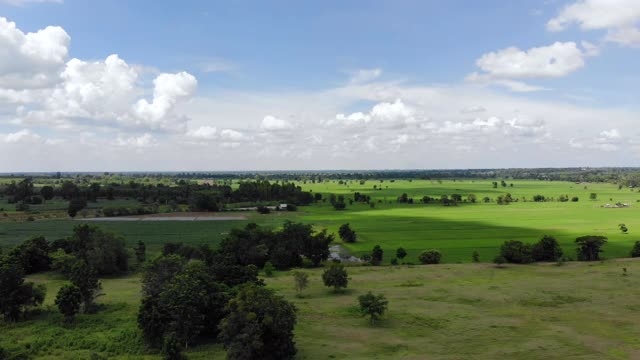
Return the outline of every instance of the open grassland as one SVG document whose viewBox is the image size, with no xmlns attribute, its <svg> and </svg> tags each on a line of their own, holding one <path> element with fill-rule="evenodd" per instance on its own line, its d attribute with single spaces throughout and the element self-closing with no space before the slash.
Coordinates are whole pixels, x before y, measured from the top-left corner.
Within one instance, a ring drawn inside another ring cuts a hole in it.
<svg viewBox="0 0 640 360">
<path fill-rule="evenodd" d="M 472 251 L 477 250 L 484 261 L 490 261 L 497 254 L 500 244 L 511 239 L 533 242 L 546 234 L 557 238 L 569 256 L 575 257 L 573 242 L 576 237 L 587 235 L 603 235 L 609 237 L 609 242 L 605 247 L 605 257 L 626 257 L 634 242 L 640 239 L 640 194 L 636 189 L 620 189 L 614 184 L 535 181 L 507 181 L 515 186 L 492 188 L 492 180 L 439 181 L 417 180 L 399 180 L 393 181 L 365 181 L 365 184 L 353 180 L 345 185 L 333 182 L 299 184 L 305 189 L 324 194 L 343 194 L 348 200 L 356 192 L 369 195 L 375 204 L 375 209 L 366 204 L 348 205 L 346 210 L 337 211 L 327 202 L 304 208 L 303 220 L 336 231 L 341 224 L 349 223 L 358 234 L 358 243 L 344 245 L 355 254 L 367 253 L 378 243 L 384 250 L 387 263 L 395 254 L 395 250 L 402 245 L 409 253 L 408 260 L 415 262 L 418 254 L 425 249 L 434 248 L 442 250 L 444 262 L 470 262 Z M 479 203 L 461 203 L 457 206 L 443 206 L 438 203 L 424 205 L 418 202 L 424 195 L 439 198 L 440 195 L 460 194 L 465 198 L 470 194 L 476 194 Z M 506 205 L 497 205 L 495 201 L 498 196 L 509 193 L 519 201 Z M 400 204 L 396 200 L 403 192 L 414 199 L 415 204 Z M 579 202 L 557 202 L 559 195 L 578 196 Z M 628 203 L 630 208 L 603 208 L 602 204 Z M 533 195 L 539 195 L 557 200 L 544 202 L 532 202 Z M 622 222 L 629 228 L 629 234 L 622 234 L 617 227 Z M 597 193 L 597 200 L 588 200 L 591 192 Z M 481 203 L 484 196 L 492 199 L 491 203 Z M 383 190 L 374 190 L 375 185 Z"/>
<path fill-rule="evenodd" d="M 497 254 L 500 244 L 509 239 L 534 242 L 546 234 L 556 237 L 568 256 L 575 257 L 574 238 L 585 235 L 601 235 L 609 237 L 609 242 L 604 248 L 606 257 L 626 257 L 635 241 L 640 239 L 640 191 L 627 188 L 619 189 L 615 184 L 536 181 L 506 181 L 514 186 L 493 188 L 491 180 L 460 180 L 456 181 L 402 180 L 369 180 L 362 184 L 358 181 L 348 181 L 345 185 L 332 180 L 321 183 L 299 182 L 303 189 L 321 193 L 326 197 L 330 194 L 342 194 L 348 199 L 358 192 L 371 196 L 374 208 L 367 204 L 355 203 L 338 212 L 326 201 L 299 208 L 297 212 L 285 212 L 268 215 L 258 215 L 254 212 L 241 214 L 251 217 L 246 221 L 187 222 L 99 222 L 98 224 L 125 237 L 130 245 L 142 239 L 153 253 L 165 242 L 182 242 L 194 244 L 216 244 L 232 227 L 241 226 L 251 221 L 274 227 L 281 226 L 285 219 L 308 222 L 336 233 L 340 224 L 349 223 L 359 236 L 356 244 L 342 244 L 355 255 L 367 254 L 376 245 L 380 245 L 385 253 L 384 261 L 388 263 L 393 258 L 398 247 L 403 247 L 410 253 L 405 261 L 416 262 L 418 254 L 425 249 L 435 248 L 441 250 L 445 263 L 470 262 L 472 251 L 478 251 L 482 261 L 490 261 Z M 0 221 L 0 247 L 13 246 L 34 235 L 44 235 L 50 240 L 67 236 L 78 221 L 63 220 L 38 219 L 34 222 Z M 473 204 L 468 202 L 453 206 L 443 206 L 439 203 L 423 204 L 419 202 L 424 195 L 436 198 L 454 194 L 466 195 L 475 194 L 478 202 Z M 497 205 L 495 199 L 507 193 L 519 201 L 506 205 Z M 415 204 L 400 204 L 396 199 L 403 193 L 414 199 Z M 559 195 L 579 198 L 578 202 L 557 202 Z M 629 208 L 603 208 L 603 204 L 628 203 Z M 532 202 L 533 195 L 542 195 L 555 201 Z M 625 223 L 629 230 L 628 234 L 621 233 L 618 228 L 619 223 Z M 132 205 L 136 203 L 109 203 L 105 201 L 103 206 Z M 42 206 L 64 207 L 53 201 Z M 597 200 L 589 200 L 590 193 L 597 193 Z M 492 202 L 482 203 L 483 197 L 489 197 Z M 90 203 L 90 207 L 100 207 L 101 203 Z M 373 189 L 374 185 L 382 190 Z"/>
<path fill-rule="evenodd" d="M 591 263 L 568 263 L 563 266 L 543 264 L 499 268 L 486 264 L 453 264 L 429 266 L 365 267 L 347 268 L 351 278 L 348 291 L 336 294 L 321 284 L 321 269 L 309 270 L 310 285 L 301 298 L 296 297 L 290 272 L 276 273 L 275 277 L 266 279 L 267 286 L 275 290 L 298 307 L 298 324 L 295 331 L 300 359 L 374 359 L 378 358 L 429 359 L 630 359 L 640 357 L 640 264 L 632 259 Z M 102 309 L 95 315 L 79 315 L 74 325 L 64 325 L 62 317 L 52 306 L 54 296 L 63 281 L 44 273 L 30 279 L 46 284 L 48 292 L 44 311 L 33 319 L 14 324 L 0 324 L 0 345 L 14 352 L 23 352 L 37 359 L 90 359 L 94 353 L 110 359 L 159 359 L 159 355 L 146 351 L 135 319 L 139 303 L 140 278 L 135 275 L 122 278 L 102 280 L 105 296 L 98 299 Z M 359 316 L 356 305 L 358 296 L 370 290 L 385 295 L 389 302 L 388 314 L 375 326 Z M 190 359 L 224 358 L 224 351 L 219 344 L 192 347 L 187 354 Z M 627 276 L 623 276 L 623 267 L 627 269 Z"/>
</svg>

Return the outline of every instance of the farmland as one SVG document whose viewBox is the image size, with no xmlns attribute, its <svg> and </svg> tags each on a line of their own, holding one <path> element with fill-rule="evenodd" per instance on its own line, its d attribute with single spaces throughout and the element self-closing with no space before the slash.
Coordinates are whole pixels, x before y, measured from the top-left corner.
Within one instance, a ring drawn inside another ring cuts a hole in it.
<svg viewBox="0 0 640 360">
<path fill-rule="evenodd" d="M 267 286 L 275 290 L 298 307 L 298 324 L 294 333 L 300 359 L 351 359 L 392 358 L 417 359 L 502 358 L 527 359 L 564 358 L 597 359 L 635 359 L 640 353 L 640 327 L 640 262 L 627 260 L 590 263 L 569 263 L 563 266 L 547 265 L 509 266 L 499 269 L 487 264 L 460 264 L 429 266 L 357 267 L 348 269 L 351 279 L 346 291 L 336 294 L 322 285 L 319 270 L 303 270 L 310 275 L 310 285 L 300 298 L 296 297 L 290 272 L 279 272 L 266 280 Z M 103 280 L 104 296 L 98 299 L 102 309 L 94 315 L 79 315 L 74 326 L 65 325 L 48 296 L 43 312 L 32 320 L 2 326 L 3 335 L 0 346 L 39 358 L 56 359 L 103 357 L 113 359 L 157 359 L 158 355 L 146 350 L 135 321 L 140 299 L 140 283 L 137 274 L 125 277 Z M 358 314 L 356 297 L 370 290 L 384 294 L 389 301 L 389 311 L 380 322 L 372 326 Z M 224 357 L 224 351 L 220 345 L 198 345 L 185 352 L 191 360 Z M 54 294 L 64 281 L 51 275 L 34 275 L 31 279 L 47 285 L 48 294 Z M 627 268 L 628 276 L 623 276 L 622 267 Z"/>
</svg>

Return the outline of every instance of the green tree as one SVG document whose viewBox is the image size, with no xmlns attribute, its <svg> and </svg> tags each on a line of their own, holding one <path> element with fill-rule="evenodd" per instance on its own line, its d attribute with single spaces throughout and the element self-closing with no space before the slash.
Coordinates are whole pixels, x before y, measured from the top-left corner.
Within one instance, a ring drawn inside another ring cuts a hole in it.
<svg viewBox="0 0 640 360">
<path fill-rule="evenodd" d="M 525 264 L 533 262 L 532 247 L 530 244 L 526 244 L 520 241 L 514 240 L 508 240 L 503 243 L 500 249 L 500 254 L 505 260 L 505 261 L 510 263 Z"/>
<path fill-rule="evenodd" d="M 584 261 L 595 261 L 600 260 L 600 253 L 604 251 L 601 250 L 602 246 L 607 243 L 607 238 L 603 236 L 596 236 L 590 235 L 576 238 L 575 242 L 577 245 L 577 256 L 579 260 Z"/>
<path fill-rule="evenodd" d="M 370 323 L 375 323 L 384 313 L 388 307 L 388 302 L 383 294 L 375 295 L 370 291 L 365 294 L 358 297 L 359 305 L 362 316 L 368 316 L 370 319 Z"/>
<path fill-rule="evenodd" d="M 85 261 L 79 261 L 74 263 L 71 270 L 70 277 L 71 283 L 79 289 L 81 293 L 84 313 L 91 313 L 95 311 L 94 302 L 97 297 L 101 295 L 100 291 L 102 288 L 101 282 L 98 280 L 95 269 L 91 268 Z"/>
<path fill-rule="evenodd" d="M 340 226 L 338 233 L 342 241 L 346 242 L 347 243 L 352 243 L 356 242 L 357 239 L 356 232 L 349 227 L 351 226 L 347 223 Z"/>
<path fill-rule="evenodd" d="M 335 292 L 336 292 L 343 288 L 346 288 L 348 284 L 348 275 L 346 270 L 342 264 L 338 263 L 332 263 L 329 268 L 324 271 L 322 275 L 323 283 L 328 287 L 333 287 Z"/>
<path fill-rule="evenodd" d="M 233 360 L 242 360 L 259 359 L 268 360 L 293 359 L 297 351 L 295 346 L 293 330 L 296 323 L 296 308 L 280 296 L 274 294 L 272 290 L 252 285 L 243 285 L 235 297 L 226 305 L 227 316 L 221 321 L 219 338 L 227 351 L 227 358 Z"/>
<path fill-rule="evenodd" d="M 441 254 L 439 250 L 433 249 L 429 249 L 431 250 L 426 250 L 421 253 L 418 258 L 419 261 L 423 264 L 439 264 L 441 259 Z"/>
<path fill-rule="evenodd" d="M 25 282 L 23 270 L 21 264 L 10 258 L 0 256 L 0 312 L 4 316 L 4 320 L 8 322 L 18 321 L 21 315 L 26 312 L 29 308 L 38 306 L 42 304 L 44 300 L 46 292 L 46 287 L 42 284 L 36 285 L 31 282 Z"/>
<path fill-rule="evenodd" d="M 307 279 L 309 278 L 308 274 L 303 272 L 297 271 L 296 270 L 293 274 L 297 296 L 300 297 L 302 292 L 305 288 L 307 288 L 309 280 Z"/>
<path fill-rule="evenodd" d="M 553 236 L 544 235 L 539 242 L 533 245 L 532 250 L 532 256 L 534 261 L 556 261 L 563 256 L 563 252 L 557 240 Z"/>
<path fill-rule="evenodd" d="M 473 251 L 472 256 L 472 260 L 474 263 L 478 263 L 480 261 L 479 259 L 479 255 L 478 251 Z"/>
<path fill-rule="evenodd" d="M 68 208 L 67 212 L 70 217 L 74 218 L 80 210 L 86 208 L 87 204 L 87 200 L 83 198 L 79 198 L 75 197 L 77 198 L 72 198 L 69 202 Z"/>
<path fill-rule="evenodd" d="M 140 240 L 141 241 L 138 241 L 137 245 L 134 249 L 135 254 L 137 262 L 140 264 L 144 263 L 146 259 L 146 246 L 144 242 Z"/>
<path fill-rule="evenodd" d="M 640 257 L 640 241 L 636 241 L 630 253 L 630 256 L 633 257 Z"/>
<path fill-rule="evenodd" d="M 401 247 L 396 250 L 396 257 L 402 262 L 407 255 L 407 254 L 406 250 L 403 248 Z"/>
<path fill-rule="evenodd" d="M 625 224 L 620 224 L 618 225 L 620 230 L 623 234 L 627 234 L 628 230 L 628 229 Z"/>
<path fill-rule="evenodd" d="M 596 200 L 597 198 L 597 194 L 595 193 L 590 193 L 590 200 Z"/>
<path fill-rule="evenodd" d="M 75 315 L 79 312 L 82 301 L 82 293 L 79 288 L 73 285 L 67 284 L 61 287 L 56 297 L 55 302 L 59 310 L 65 317 L 65 322 L 69 323 L 73 322 Z"/>
<path fill-rule="evenodd" d="M 273 265 L 269 260 L 268 262 L 266 262 L 263 269 L 264 271 L 266 276 L 269 277 L 273 276 L 273 273 L 275 269 Z"/>
<path fill-rule="evenodd" d="M 54 192 L 54 188 L 51 186 L 43 186 L 40 191 L 40 193 L 45 200 L 50 200 L 53 198 Z"/>
<path fill-rule="evenodd" d="M 383 252 L 382 248 L 379 245 L 375 245 L 373 249 L 371 255 L 371 264 L 374 265 L 379 265 L 382 263 L 383 259 Z"/>
<path fill-rule="evenodd" d="M 507 262 L 505 258 L 501 255 L 497 255 L 494 259 L 493 261 L 496 266 L 496 267 L 500 268 L 503 267 L 506 262 Z"/>
<path fill-rule="evenodd" d="M 13 249 L 8 256 L 13 258 L 22 265 L 22 267 L 26 274 L 30 274 L 50 270 L 51 260 L 49 254 L 50 250 L 50 246 L 46 239 L 42 236 L 35 237 L 32 237 Z"/>
</svg>

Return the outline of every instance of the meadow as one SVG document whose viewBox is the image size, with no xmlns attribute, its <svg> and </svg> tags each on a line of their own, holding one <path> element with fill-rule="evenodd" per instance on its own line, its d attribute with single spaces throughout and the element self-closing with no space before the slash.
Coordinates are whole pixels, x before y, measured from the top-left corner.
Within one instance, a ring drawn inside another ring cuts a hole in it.
<svg viewBox="0 0 640 360">
<path fill-rule="evenodd" d="M 338 227 L 346 222 L 359 234 L 357 243 L 343 245 L 357 255 L 370 252 L 374 245 L 379 245 L 385 250 L 385 260 L 390 261 L 398 247 L 404 247 L 409 254 L 408 258 L 415 260 L 421 251 L 432 248 L 439 249 L 443 254 L 443 263 L 470 262 L 472 251 L 478 251 L 482 261 L 491 261 L 504 241 L 512 239 L 535 243 L 545 234 L 556 237 L 568 255 L 575 258 L 574 238 L 585 235 L 601 235 L 609 237 L 609 243 L 605 247 L 605 257 L 626 257 L 635 241 L 640 239 L 634 235 L 640 228 L 640 193 L 635 189 L 623 188 L 619 190 L 617 185 L 604 183 L 581 183 L 542 181 L 506 181 L 514 186 L 493 188 L 491 180 L 440 181 L 418 180 L 352 182 L 341 184 L 337 182 L 311 183 L 300 183 L 304 189 L 325 194 L 341 194 L 350 199 L 356 191 L 371 196 L 374 208 L 366 204 L 348 205 L 346 210 L 337 211 L 327 202 L 303 208 L 302 219 L 337 232 Z M 418 203 L 425 196 L 437 197 L 459 193 L 465 200 L 468 194 L 476 194 L 477 203 L 464 202 L 454 206 L 444 206 L 438 203 L 428 204 Z M 496 198 L 509 192 L 516 201 L 508 205 L 496 205 Z M 605 208 L 601 206 L 618 202 L 629 203 L 629 208 Z M 414 204 L 401 204 L 396 201 L 404 193 L 414 200 Z M 578 202 L 562 202 L 556 201 L 562 195 L 579 198 Z M 532 197 L 539 194 L 555 201 L 533 202 Z M 618 227 L 623 222 L 630 230 L 624 235 Z M 597 193 L 597 200 L 589 200 L 591 193 Z M 481 202 L 484 196 L 492 200 L 488 203 Z"/>
<path fill-rule="evenodd" d="M 488 264 L 458 264 L 421 266 L 349 267 L 350 280 L 348 290 L 337 294 L 322 285 L 320 277 L 322 269 L 302 270 L 309 273 L 310 285 L 300 298 L 295 296 L 291 272 L 277 272 L 274 277 L 264 278 L 267 285 L 298 307 L 298 323 L 294 332 L 300 359 L 374 359 L 381 358 L 426 359 L 494 359 L 499 358 L 522 359 L 627 359 L 640 357 L 640 262 L 628 259 L 591 263 L 539 264 L 498 268 Z M 135 322 L 140 299 L 139 275 L 103 280 L 104 295 L 98 299 L 102 309 L 95 315 L 78 315 L 75 325 L 65 325 L 61 316 L 53 306 L 53 296 L 64 281 L 51 274 L 38 274 L 30 279 L 47 285 L 48 294 L 43 311 L 33 319 L 12 324 L 0 324 L 0 345 L 16 353 L 23 353 L 37 359 L 157 359 L 160 355 L 146 350 Z M 389 301 L 389 310 L 379 323 L 372 325 L 358 314 L 356 297 L 368 291 L 384 294 Z M 224 350 L 218 343 L 191 347 L 186 353 L 190 359 L 224 358 Z"/>
<path fill-rule="evenodd" d="M 609 242 L 604 248 L 604 257 L 626 257 L 635 241 L 640 239 L 634 235 L 640 228 L 640 192 L 608 183 L 580 183 L 553 181 L 519 180 L 507 181 L 512 186 L 492 188 L 492 180 L 368 180 L 363 183 L 356 180 L 342 182 L 333 180 L 320 183 L 304 182 L 297 183 L 304 189 L 315 193 L 344 195 L 346 199 L 353 198 L 355 191 L 371 196 L 374 207 L 361 203 L 354 203 L 341 211 L 336 211 L 327 200 L 300 208 L 295 212 L 279 212 L 266 215 L 242 213 L 250 218 L 246 221 L 183 222 L 101 222 L 95 223 L 124 237 L 130 245 L 144 240 L 151 252 L 156 252 L 164 242 L 179 242 L 214 245 L 233 227 L 252 222 L 271 227 L 280 226 L 285 219 L 312 223 L 319 229 L 325 228 L 336 233 L 340 225 L 347 223 L 357 232 L 358 242 L 344 245 L 337 237 L 336 242 L 355 255 L 368 254 L 375 245 L 380 245 L 385 253 L 385 263 L 391 261 L 398 247 L 403 247 L 409 253 L 407 261 L 416 262 L 418 254 L 424 250 L 434 248 L 442 251 L 444 263 L 470 262 L 473 251 L 479 251 L 481 261 L 490 262 L 504 241 L 513 239 L 533 243 L 546 234 L 556 237 L 569 257 L 575 257 L 574 238 L 585 235 L 601 235 L 609 237 Z M 70 235 L 73 226 L 80 221 L 65 219 L 18 221 L 0 221 L 0 246 L 6 247 L 18 244 L 28 237 L 41 234 L 52 240 Z M 440 195 L 461 194 L 464 200 L 470 194 L 476 194 L 477 203 L 464 202 L 454 206 L 444 206 L 439 203 L 423 204 L 419 202 L 424 195 L 440 199 Z M 137 205 L 134 200 L 100 201 L 89 207 Z M 507 193 L 519 201 L 507 205 L 496 205 L 496 198 Z M 398 203 L 397 198 L 404 193 L 415 200 L 413 204 Z M 605 208 L 601 206 L 618 202 L 629 203 L 629 208 Z M 562 195 L 579 198 L 578 202 L 560 202 L 556 200 Z M 534 195 L 542 195 L 554 201 L 532 202 Z M 43 206 L 64 207 L 64 201 L 54 200 Z M 625 235 L 617 228 L 622 222 L 630 231 Z M 591 193 L 597 193 L 597 200 L 589 200 Z M 487 204 L 481 200 L 485 197 L 492 199 Z"/>
</svg>

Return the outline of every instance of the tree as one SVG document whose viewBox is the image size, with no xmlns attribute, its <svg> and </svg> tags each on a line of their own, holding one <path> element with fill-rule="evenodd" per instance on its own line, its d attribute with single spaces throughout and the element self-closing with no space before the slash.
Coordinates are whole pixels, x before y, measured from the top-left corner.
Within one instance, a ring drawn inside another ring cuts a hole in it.
<svg viewBox="0 0 640 360">
<path fill-rule="evenodd" d="M 293 274 L 294 278 L 296 293 L 297 291 L 297 296 L 300 297 L 302 292 L 308 285 L 308 274 L 303 272 L 297 271 L 296 270 Z"/>
<path fill-rule="evenodd" d="M 45 200 L 50 200 L 53 198 L 54 192 L 54 188 L 51 186 L 43 186 L 40 191 L 40 193 Z"/>
<path fill-rule="evenodd" d="M 631 251 L 630 256 L 633 257 L 640 257 L 640 241 L 636 241 Z"/>
<path fill-rule="evenodd" d="M 66 250 L 85 262 L 88 266 L 96 271 L 97 275 L 110 275 L 124 272 L 128 270 L 128 254 L 124 239 L 112 233 L 104 231 L 95 225 L 83 224 L 74 227 L 72 236 L 66 240 L 68 249 Z"/>
<path fill-rule="evenodd" d="M 575 242 L 577 245 L 577 256 L 579 260 L 584 261 L 595 261 L 600 260 L 600 253 L 603 252 L 601 249 L 603 245 L 607 243 L 607 238 L 603 236 L 596 236 L 590 235 L 576 238 Z"/>
<path fill-rule="evenodd" d="M 620 224 L 618 225 L 620 230 L 623 234 L 626 234 L 628 231 L 628 229 L 625 224 Z"/>
<path fill-rule="evenodd" d="M 358 297 L 359 305 L 362 316 L 369 316 L 371 324 L 375 323 L 384 313 L 387 309 L 388 305 L 388 302 L 383 294 L 375 295 L 369 291 L 367 294 L 362 295 Z"/>
<path fill-rule="evenodd" d="M 473 251 L 472 256 L 472 260 L 474 263 L 478 263 L 479 261 L 479 255 L 478 251 Z"/>
<path fill-rule="evenodd" d="M 532 249 L 532 253 L 533 261 L 556 261 L 562 257 L 563 252 L 557 240 L 553 236 L 544 235 L 539 242 L 533 245 Z"/>
<path fill-rule="evenodd" d="M 356 232 L 349 227 L 351 226 L 347 223 L 340 226 L 338 233 L 343 242 L 349 243 L 353 243 L 357 240 Z"/>
<path fill-rule="evenodd" d="M 321 262 L 327 260 L 330 254 L 329 245 L 334 241 L 334 235 L 328 235 L 326 229 L 312 235 L 312 229 L 309 225 L 309 230 L 308 235 L 305 236 L 306 239 L 302 239 L 301 248 L 301 254 L 310 260 L 314 266 L 319 266 Z"/>
<path fill-rule="evenodd" d="M 73 322 L 75 315 L 79 312 L 82 301 L 82 293 L 80 289 L 73 285 L 67 284 L 61 287 L 56 297 L 55 302 L 59 310 L 65 317 L 65 322 L 69 323 Z"/>
<path fill-rule="evenodd" d="M 227 305 L 225 309 L 228 314 L 221 322 L 219 338 L 227 351 L 227 358 L 233 360 L 240 360 L 261 359 L 266 360 L 293 359 L 297 351 L 293 339 L 293 330 L 296 323 L 296 308 L 280 296 L 274 294 L 272 290 L 252 285 L 243 285 L 237 294 Z"/>
<path fill-rule="evenodd" d="M 265 263 L 264 268 L 263 267 L 266 276 L 269 277 L 273 276 L 273 273 L 275 269 L 273 265 L 270 261 L 269 261 Z"/>
<path fill-rule="evenodd" d="M 51 260 L 49 254 L 50 250 L 50 246 L 46 239 L 42 236 L 36 236 L 38 237 L 33 237 L 27 240 L 20 245 L 16 247 L 9 253 L 9 257 L 13 258 L 21 264 L 25 274 L 30 274 L 50 270 Z"/>
<path fill-rule="evenodd" d="M 77 287 L 80 291 L 83 305 L 83 313 L 90 313 L 95 312 L 94 303 L 95 298 L 99 296 L 102 286 L 96 275 L 96 271 L 83 261 L 78 261 L 72 266 L 70 277 L 71 283 Z"/>
<path fill-rule="evenodd" d="M 328 269 L 323 272 L 322 277 L 325 286 L 334 288 L 334 292 L 338 292 L 342 288 L 346 288 L 348 284 L 348 276 L 347 272 L 342 264 L 338 263 L 332 263 Z"/>
<path fill-rule="evenodd" d="M 70 200 L 69 203 L 67 212 L 70 217 L 74 218 L 80 210 L 84 209 L 87 205 L 87 200 L 83 198 L 79 198 L 75 197 Z"/>
<path fill-rule="evenodd" d="M 467 196 L 467 200 L 472 203 L 476 203 L 477 201 L 477 196 L 474 194 L 470 194 Z"/>
<path fill-rule="evenodd" d="M 520 264 L 525 264 L 533 262 L 532 250 L 532 246 L 529 244 L 524 244 L 523 242 L 515 240 L 508 240 L 503 243 L 500 249 L 500 254 L 506 262 Z"/>
<path fill-rule="evenodd" d="M 402 262 L 407 255 L 407 254 L 406 250 L 403 248 L 401 247 L 396 250 L 396 257 Z"/>
<path fill-rule="evenodd" d="M 18 321 L 21 315 L 27 311 L 30 307 L 38 306 L 42 304 L 44 300 L 46 292 L 46 287 L 42 284 L 36 285 L 31 282 L 25 282 L 24 275 L 24 271 L 21 265 L 13 259 L 0 256 L 0 312 L 4 317 L 4 321 L 11 322 Z"/>
<path fill-rule="evenodd" d="M 144 242 L 142 241 L 138 241 L 137 245 L 134 249 L 135 254 L 138 264 L 144 263 L 146 259 L 146 246 Z"/>
<path fill-rule="evenodd" d="M 590 193 L 590 200 L 596 200 L 597 198 L 597 194 L 595 193 Z"/>
<path fill-rule="evenodd" d="M 496 267 L 501 268 L 507 262 L 505 258 L 501 255 L 497 255 L 494 259 L 493 261 L 496 266 Z"/>
<path fill-rule="evenodd" d="M 424 264 L 439 264 L 441 259 L 441 254 L 439 250 L 431 249 L 430 250 L 426 250 L 421 253 L 418 258 L 421 263 Z"/>
<path fill-rule="evenodd" d="M 378 245 L 375 245 L 373 249 L 371 255 L 371 264 L 376 266 L 381 264 L 383 260 L 383 252 L 382 248 Z"/>
</svg>

